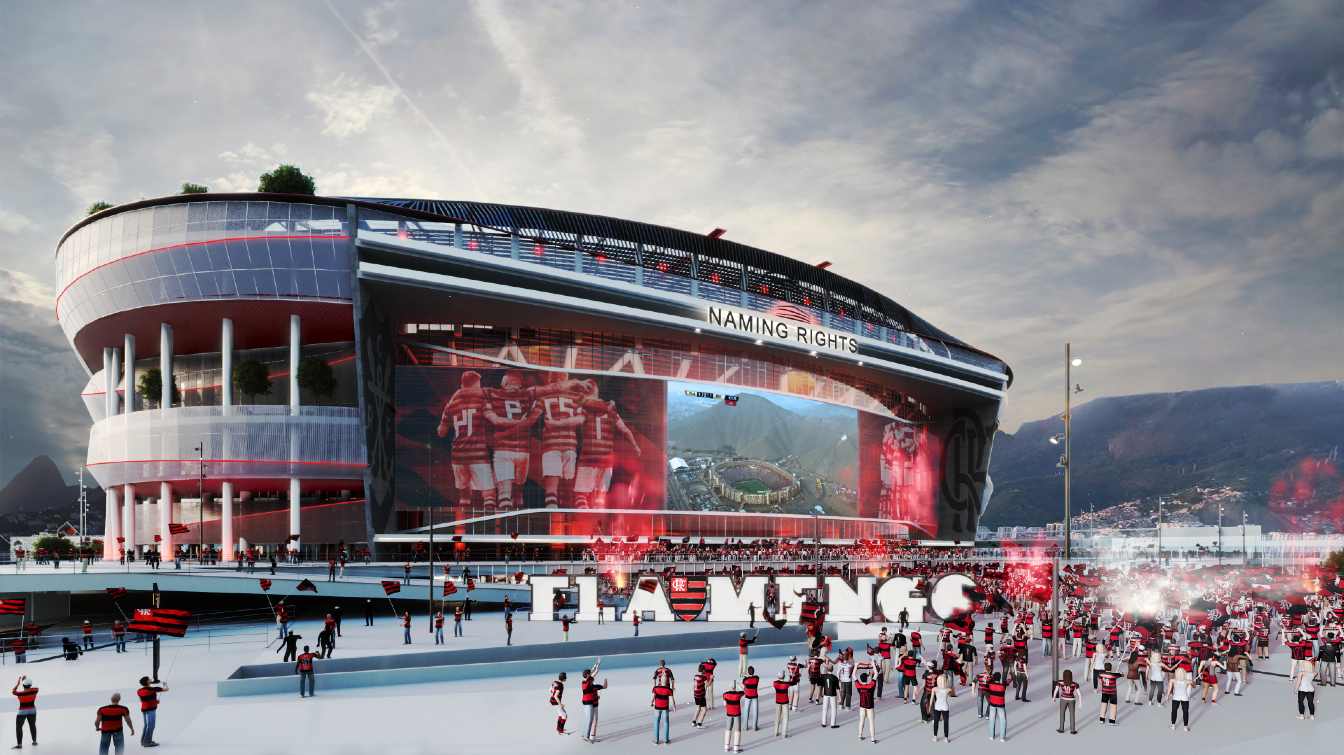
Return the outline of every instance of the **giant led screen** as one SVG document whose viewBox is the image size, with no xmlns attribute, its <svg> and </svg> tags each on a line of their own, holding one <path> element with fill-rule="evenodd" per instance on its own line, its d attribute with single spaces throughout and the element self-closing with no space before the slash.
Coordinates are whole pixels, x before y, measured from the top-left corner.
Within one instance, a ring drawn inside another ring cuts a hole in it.
<svg viewBox="0 0 1344 755">
<path fill-rule="evenodd" d="M 396 372 L 396 496 L 399 510 L 415 510 L 432 501 L 444 517 L 462 518 L 537 508 L 735 512 L 880 518 L 903 523 L 913 537 L 969 539 L 974 531 L 975 505 L 945 499 L 958 491 L 946 483 L 944 423 L 914 423 L 835 402 L 729 385 L 519 368 L 468 368 L 402 365 Z"/>
</svg>

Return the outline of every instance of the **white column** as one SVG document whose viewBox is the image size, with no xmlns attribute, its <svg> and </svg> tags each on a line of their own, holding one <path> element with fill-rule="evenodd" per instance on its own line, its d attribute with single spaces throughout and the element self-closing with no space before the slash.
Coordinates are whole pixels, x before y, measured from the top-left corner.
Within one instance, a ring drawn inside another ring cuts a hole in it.
<svg viewBox="0 0 1344 755">
<path fill-rule="evenodd" d="M 119 557 L 118 545 L 116 538 L 121 536 L 121 520 L 116 488 L 106 488 L 105 493 L 105 526 L 103 540 L 103 560 L 116 561 Z M 110 351 L 105 348 L 105 353 Z"/>
<path fill-rule="evenodd" d="M 114 353 L 112 347 L 104 347 L 103 352 L 104 390 L 105 394 L 104 407 L 105 416 L 109 417 L 114 414 L 113 405 L 113 398 L 115 394 L 115 390 L 112 383 L 112 376 L 115 370 L 115 366 Z"/>
<path fill-rule="evenodd" d="M 298 371 L 300 356 L 300 315 L 291 315 L 289 323 L 289 406 L 291 416 L 299 415 L 300 399 L 299 401 Z"/>
<path fill-rule="evenodd" d="M 126 551 L 130 554 L 136 547 L 136 518 L 134 488 L 130 485 L 124 485 L 122 489 L 123 493 L 123 501 L 121 509 L 123 523 L 122 528 Z"/>
<path fill-rule="evenodd" d="M 110 350 L 110 369 L 107 374 L 108 382 L 107 396 L 108 400 L 108 417 L 114 416 L 120 412 L 120 402 L 117 391 L 120 383 L 120 350 L 113 346 Z"/>
<path fill-rule="evenodd" d="M 172 493 L 171 486 L 166 482 L 160 482 L 159 511 L 159 532 L 161 539 L 158 550 L 165 560 L 172 560 L 176 558 L 176 551 L 173 545 L 173 535 L 170 530 L 169 525 L 172 520 Z"/>
<path fill-rule="evenodd" d="M 124 341 L 123 358 L 125 381 L 126 385 L 125 390 L 124 411 L 128 414 L 135 411 L 136 400 L 135 371 L 135 337 L 131 334 L 124 334 Z"/>
<path fill-rule="evenodd" d="M 233 321 L 229 318 L 223 318 L 221 324 L 221 341 L 220 345 L 221 359 L 221 405 L 224 409 L 223 414 L 228 415 L 233 404 L 232 395 L 232 377 L 234 338 L 234 330 Z"/>
<path fill-rule="evenodd" d="M 161 409 L 171 408 L 172 402 L 173 373 L 172 368 L 173 344 L 173 333 L 172 326 L 167 323 L 161 323 L 160 330 L 160 367 L 162 382 L 160 404 Z"/>
<path fill-rule="evenodd" d="M 290 478 L 289 483 L 289 535 L 300 535 L 300 480 L 297 478 Z M 290 547 L 297 549 L 299 546 L 299 541 L 295 540 Z"/>
<path fill-rule="evenodd" d="M 233 484 L 227 481 L 222 483 L 221 500 L 221 560 L 226 562 L 235 560 L 235 539 L 233 527 Z"/>
</svg>

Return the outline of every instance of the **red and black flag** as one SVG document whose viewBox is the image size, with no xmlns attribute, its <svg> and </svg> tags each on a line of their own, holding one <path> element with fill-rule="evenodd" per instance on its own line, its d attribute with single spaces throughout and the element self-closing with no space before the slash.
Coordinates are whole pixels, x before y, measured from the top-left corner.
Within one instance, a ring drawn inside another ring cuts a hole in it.
<svg viewBox="0 0 1344 755">
<path fill-rule="evenodd" d="M 389 596 L 400 592 L 401 587 L 399 582 L 395 580 L 382 580 L 381 584 L 385 594 Z"/>
<path fill-rule="evenodd" d="M 26 599 L 20 598 L 14 599 L 0 599 L 0 615 L 24 615 L 26 611 Z"/>
<path fill-rule="evenodd" d="M 677 575 L 669 579 L 670 591 L 669 595 L 672 611 L 683 621 L 693 621 L 702 613 L 707 601 L 707 578 L 703 575 Z"/>
<path fill-rule="evenodd" d="M 272 580 L 265 578 L 260 578 L 259 581 L 260 586 L 263 591 L 269 591 L 272 585 Z"/>
<path fill-rule="evenodd" d="M 458 589 L 453 581 L 445 580 L 443 588 L 443 596 L 447 597 L 456 593 Z"/>
<path fill-rule="evenodd" d="M 969 634 L 973 632 L 975 623 L 972 614 L 968 612 L 959 612 L 944 621 L 944 626 L 958 632 Z"/>
<path fill-rule="evenodd" d="M 191 612 L 181 609 L 151 608 L 135 609 L 128 627 L 131 632 L 150 634 L 159 634 L 177 637 L 185 636 Z"/>
<path fill-rule="evenodd" d="M 465 580 L 466 584 L 466 589 L 468 592 L 475 589 L 475 579 L 470 577 Z"/>
<path fill-rule="evenodd" d="M 110 598 L 115 601 L 125 597 L 129 593 L 124 587 L 111 587 L 106 589 L 106 593 Z"/>
<path fill-rule="evenodd" d="M 318 591 L 314 583 L 310 580 L 305 578 L 298 583 L 295 589 L 298 591 L 310 591 L 316 594 Z"/>
<path fill-rule="evenodd" d="M 183 524 L 174 522 L 169 524 L 169 530 L 170 534 L 178 535 L 190 533 L 189 527 Z"/>
<path fill-rule="evenodd" d="M 657 582 L 655 578 L 645 578 L 640 580 L 638 585 L 639 589 L 643 590 L 650 593 L 655 593 L 657 589 Z"/>
</svg>

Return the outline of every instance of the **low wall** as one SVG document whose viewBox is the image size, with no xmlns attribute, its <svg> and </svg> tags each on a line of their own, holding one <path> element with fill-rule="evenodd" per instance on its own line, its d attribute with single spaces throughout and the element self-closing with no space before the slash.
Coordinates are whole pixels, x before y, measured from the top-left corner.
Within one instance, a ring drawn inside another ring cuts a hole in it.
<svg viewBox="0 0 1344 755">
<path fill-rule="evenodd" d="M 316 662 L 316 687 L 323 690 L 559 673 L 565 671 L 576 675 L 601 657 L 603 669 L 654 667 L 660 658 L 671 664 L 686 664 L 713 657 L 729 668 L 736 668 L 738 630 L 727 630 L 550 644 L 423 652 L 335 659 Z M 296 692 L 297 680 L 292 662 L 241 666 L 227 679 L 217 682 L 217 696 L 224 697 Z M 802 627 L 792 626 L 779 630 L 766 627 L 750 650 L 751 658 L 781 657 L 801 653 L 806 638 Z"/>
</svg>

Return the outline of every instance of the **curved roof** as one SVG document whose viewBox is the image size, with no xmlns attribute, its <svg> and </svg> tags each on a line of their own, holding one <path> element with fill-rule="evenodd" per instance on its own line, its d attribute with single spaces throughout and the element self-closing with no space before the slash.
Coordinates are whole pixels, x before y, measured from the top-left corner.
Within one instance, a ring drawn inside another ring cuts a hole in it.
<svg viewBox="0 0 1344 755">
<path fill-rule="evenodd" d="M 129 209 L 183 201 L 257 200 L 292 201 L 339 205 L 347 203 L 422 220 L 460 223 L 507 233 L 550 232 L 580 236 L 600 247 L 612 241 L 643 245 L 659 252 L 676 251 L 688 256 L 688 275 L 706 280 L 721 273 L 739 282 L 744 289 L 767 286 L 777 298 L 801 304 L 809 294 L 827 300 L 820 308 L 896 328 L 974 352 L 1002 363 L 1011 380 L 1011 370 L 997 357 L 948 334 L 884 295 L 832 272 L 785 256 L 736 242 L 669 227 L 611 217 L 544 208 L 476 202 L 406 198 L 326 197 L 290 194 L 238 193 L 175 195 L 119 205 L 83 219 L 70 228 L 60 241 L 90 221 Z"/>
</svg>

